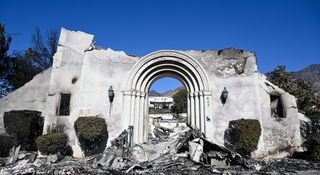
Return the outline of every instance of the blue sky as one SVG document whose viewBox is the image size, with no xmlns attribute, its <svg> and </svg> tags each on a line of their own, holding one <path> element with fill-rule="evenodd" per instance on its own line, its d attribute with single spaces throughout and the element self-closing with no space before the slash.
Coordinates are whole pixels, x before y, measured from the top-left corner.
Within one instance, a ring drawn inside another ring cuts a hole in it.
<svg viewBox="0 0 320 175">
<path fill-rule="evenodd" d="M 287 69 L 291 71 L 299 70 L 311 64 L 320 63 L 320 0 L 270 0 L 266 1 L 250 0 L 220 0 L 207 1 L 203 0 L 163 0 L 159 1 L 151 0 L 145 1 L 141 0 L 93 1 L 61 1 L 33 1 L 1 0 L 0 22 L 6 24 L 7 32 L 13 34 L 13 41 L 11 45 L 11 52 L 15 50 L 20 51 L 30 47 L 31 36 L 37 27 L 44 33 L 52 29 L 59 29 L 63 27 L 72 30 L 80 30 L 95 35 L 96 45 L 117 50 L 123 50 L 127 53 L 142 56 L 154 51 L 162 49 L 175 49 L 179 50 L 194 49 L 204 50 L 209 49 L 220 49 L 231 47 L 253 51 L 257 54 L 259 70 L 264 73 L 274 69 L 278 65 L 286 65 Z M 155 88 L 162 92 L 164 88 L 169 88 L 173 83 L 169 80 L 161 86 Z"/>
<path fill-rule="evenodd" d="M 158 92 L 163 93 L 169 90 L 173 90 L 179 87 L 183 86 L 183 84 L 181 82 L 174 78 L 169 77 L 166 77 L 162 78 L 156 81 L 151 85 L 150 90 L 156 90 Z"/>
</svg>

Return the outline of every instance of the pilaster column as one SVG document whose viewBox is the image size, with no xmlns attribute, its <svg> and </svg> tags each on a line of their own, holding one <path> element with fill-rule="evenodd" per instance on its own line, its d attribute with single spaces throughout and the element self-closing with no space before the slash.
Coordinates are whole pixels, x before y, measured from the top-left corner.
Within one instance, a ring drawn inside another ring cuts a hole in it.
<svg viewBox="0 0 320 175">
<path fill-rule="evenodd" d="M 200 93 L 199 91 L 200 103 L 200 128 L 201 132 L 205 134 L 205 113 L 204 98 L 204 94 L 202 90 Z"/>
<path fill-rule="evenodd" d="M 145 101 L 145 93 L 143 92 L 139 92 L 138 96 L 139 100 L 139 107 L 138 109 L 139 113 L 137 117 L 138 117 L 139 123 L 138 135 L 139 139 L 138 138 L 138 143 L 143 143 L 144 137 L 144 124 L 145 120 L 144 116 L 145 117 L 144 113 L 145 105 L 144 107 Z"/>
<path fill-rule="evenodd" d="M 144 120 L 144 127 L 143 129 L 144 133 L 143 142 L 147 142 L 148 140 L 148 135 L 150 131 L 149 119 L 148 110 L 149 109 L 148 106 L 148 93 L 143 93 L 145 94 L 144 97 L 144 109 L 143 107 L 144 114 L 143 112 Z"/>
<path fill-rule="evenodd" d="M 130 110 L 130 125 L 134 126 L 134 121 L 135 117 L 134 119 L 135 107 L 135 91 L 131 91 L 131 98 L 130 102 L 131 100 L 130 105 L 131 105 Z M 135 130 L 135 128 L 132 129 Z"/>
<path fill-rule="evenodd" d="M 195 127 L 195 103 L 194 96 L 194 92 L 191 92 L 190 95 L 190 106 L 191 104 L 190 114 L 191 126 L 194 127 Z"/>
<path fill-rule="evenodd" d="M 139 143 L 139 132 L 140 128 L 139 115 L 140 109 L 139 111 L 140 99 L 140 92 L 136 91 L 135 92 L 135 101 L 134 108 L 135 106 L 134 113 L 134 126 L 133 130 L 134 136 L 134 143 Z"/>
<path fill-rule="evenodd" d="M 199 96 L 199 92 L 196 92 L 194 93 L 195 95 L 194 99 L 195 97 L 195 125 L 199 130 L 200 128 L 200 124 L 201 126 L 200 121 L 200 107 Z"/>
<path fill-rule="evenodd" d="M 187 122 L 190 126 L 191 124 L 191 97 L 190 93 L 188 93 L 187 102 Z"/>
</svg>

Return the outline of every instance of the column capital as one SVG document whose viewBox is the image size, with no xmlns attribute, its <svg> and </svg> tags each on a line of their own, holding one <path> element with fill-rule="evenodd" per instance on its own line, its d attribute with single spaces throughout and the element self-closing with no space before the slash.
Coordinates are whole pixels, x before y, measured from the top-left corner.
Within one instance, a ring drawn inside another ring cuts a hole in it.
<svg viewBox="0 0 320 175">
<path fill-rule="evenodd" d="M 140 92 L 140 97 L 146 97 L 146 94 L 148 93 L 142 92 Z"/>
<path fill-rule="evenodd" d="M 204 96 L 211 96 L 212 95 L 212 91 L 201 91 Z"/>
<path fill-rule="evenodd" d="M 138 97 L 145 97 L 146 95 L 146 93 L 142 91 L 135 91 L 135 96 Z"/>
<path fill-rule="evenodd" d="M 127 91 L 122 91 L 125 96 L 129 96 L 132 95 L 132 91 L 130 90 L 125 90 Z"/>
<path fill-rule="evenodd" d="M 140 91 L 135 91 L 135 96 L 140 97 L 141 93 Z"/>
</svg>

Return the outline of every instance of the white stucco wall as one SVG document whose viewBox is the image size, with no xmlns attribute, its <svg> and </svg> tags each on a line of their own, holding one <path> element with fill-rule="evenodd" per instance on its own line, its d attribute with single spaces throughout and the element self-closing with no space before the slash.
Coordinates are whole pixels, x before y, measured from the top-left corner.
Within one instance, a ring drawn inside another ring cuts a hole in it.
<svg viewBox="0 0 320 175">
<path fill-rule="evenodd" d="M 51 71 L 52 69 L 50 68 L 41 73 L 40 73 L 34 77 L 31 81 L 27 83 L 22 87 L 16 90 L 5 97 L 1 98 L 0 101 L 0 134 L 4 133 L 5 131 L 4 127 L 3 118 L 4 112 L 7 112 L 13 110 L 35 110 L 43 112 L 41 116 L 45 116 L 44 111 L 46 110 L 47 98 L 47 97 L 49 86 Z"/>
<path fill-rule="evenodd" d="M 128 56 L 122 52 L 113 51 L 112 49 L 108 49 L 104 50 L 102 49 L 100 50 L 94 50 L 86 53 L 83 65 L 81 80 L 81 84 L 80 91 L 81 91 L 80 98 L 81 103 L 79 108 L 80 110 L 80 116 L 99 116 L 104 118 L 107 122 L 108 129 L 109 135 L 110 140 L 118 136 L 126 127 L 122 125 L 123 121 L 121 116 L 122 106 L 122 98 L 123 100 L 122 92 L 125 87 L 130 70 L 134 64 L 137 60 L 137 58 Z M 114 100 L 112 104 L 111 115 L 110 114 L 110 104 L 108 96 L 108 90 L 111 85 L 114 90 L 115 95 Z"/>
<path fill-rule="evenodd" d="M 261 121 L 262 125 L 263 133 L 261 148 L 262 154 L 274 153 L 275 151 L 279 151 L 288 150 L 292 147 L 299 146 L 301 144 L 300 127 L 300 122 L 297 115 L 299 115 L 296 102 L 295 97 L 284 91 L 278 87 L 267 81 L 265 76 L 261 75 L 259 78 L 260 81 L 259 86 L 260 101 L 261 109 Z M 271 115 L 270 98 L 270 94 L 275 94 L 280 95 L 281 101 L 283 108 L 286 118 L 280 118 L 272 117 Z"/>
<path fill-rule="evenodd" d="M 257 92 L 257 74 L 252 75 L 243 77 L 231 77 L 227 78 L 213 77 L 211 82 L 215 83 L 216 88 L 213 94 L 212 102 L 213 104 L 213 116 L 210 117 L 210 122 L 207 123 L 208 130 L 212 132 L 207 133 L 207 137 L 212 138 L 217 144 L 224 145 L 224 134 L 229 124 L 229 120 L 235 120 L 243 118 L 248 119 L 260 119 L 260 109 L 258 104 L 260 103 L 259 98 Z M 225 104 L 221 103 L 220 96 L 224 87 L 226 87 L 229 92 L 228 97 Z"/>
<path fill-rule="evenodd" d="M 123 51 L 115 51 L 111 49 L 98 49 L 93 46 L 93 36 L 82 32 L 73 32 L 62 28 L 57 52 L 54 57 L 54 62 L 52 68 L 38 75 L 31 81 L 24 86 L 0 100 L 0 131 L 4 133 L 2 116 L 4 111 L 30 109 L 41 111 L 45 119 L 44 134 L 49 126 L 60 124 L 66 125 L 65 130 L 69 137 L 75 156 L 81 156 L 81 152 L 77 142 L 73 126 L 77 118 L 81 116 L 96 116 L 104 118 L 107 123 L 109 135 L 109 141 L 116 137 L 122 130 L 127 128 L 124 114 L 123 103 L 124 99 L 123 92 L 128 89 L 127 84 L 131 70 L 140 58 L 126 55 Z M 262 134 L 260 138 L 258 151 L 264 155 L 291 145 L 299 146 L 301 142 L 299 130 L 298 114 L 294 97 L 273 85 L 266 85 L 267 81 L 257 70 L 256 57 L 253 52 L 231 49 L 220 50 L 198 51 L 193 50 L 179 51 L 195 60 L 204 71 L 209 84 L 205 92 L 211 94 L 205 97 L 204 101 L 206 108 L 205 120 L 206 134 L 208 139 L 220 145 L 224 145 L 224 135 L 230 121 L 240 119 L 258 119 L 262 126 Z M 271 91 L 276 91 L 282 94 L 283 103 L 287 116 L 280 121 L 271 117 L 270 98 Z M 70 116 L 56 116 L 61 93 L 71 93 Z M 110 115 L 110 105 L 108 97 L 108 90 L 111 85 L 115 91 L 115 95 Z M 220 96 L 224 87 L 229 91 L 228 98 L 224 105 L 220 100 Z M 76 82 L 72 83 L 73 78 L 77 78 Z"/>
</svg>

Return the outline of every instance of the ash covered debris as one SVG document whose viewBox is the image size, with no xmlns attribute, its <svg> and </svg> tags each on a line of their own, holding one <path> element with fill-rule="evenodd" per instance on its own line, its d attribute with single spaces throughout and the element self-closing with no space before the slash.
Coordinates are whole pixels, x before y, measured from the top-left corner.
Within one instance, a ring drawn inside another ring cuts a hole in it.
<svg viewBox="0 0 320 175">
<path fill-rule="evenodd" d="M 178 172 L 207 174 L 217 172 L 213 167 L 218 168 L 225 168 L 231 165 L 243 165 L 239 167 L 245 167 L 244 161 L 239 154 L 234 153 L 223 147 L 208 142 L 198 130 L 187 127 L 180 127 L 179 129 L 171 130 L 171 136 L 163 140 L 163 138 L 154 138 L 151 143 L 138 144 L 131 146 L 129 145 L 130 135 L 127 131 L 123 131 L 117 138 L 112 141 L 112 145 L 108 148 L 103 153 L 87 157 L 83 159 L 77 159 L 67 156 L 63 158 L 61 155 L 52 155 L 45 157 L 39 157 L 35 159 L 36 154 L 31 161 L 20 154 L 19 150 L 12 156 L 20 158 L 6 167 L 1 168 L 1 174 L 65 174 L 86 173 L 90 174 L 109 173 L 115 173 L 120 172 L 137 174 L 180 173 Z"/>
<path fill-rule="evenodd" d="M 163 128 L 160 129 L 170 132 L 170 137 L 164 137 L 161 135 L 152 139 L 149 143 L 139 144 L 128 147 L 128 138 L 130 138 L 126 131 L 122 132 L 112 143 L 114 144 L 106 150 L 105 153 L 99 155 L 94 159 L 92 167 L 96 168 L 103 167 L 110 171 L 115 170 L 127 173 L 149 174 L 170 173 L 181 173 L 181 172 L 193 174 L 194 173 L 207 174 L 220 172 L 214 168 L 229 168 L 233 165 L 238 168 L 248 168 L 245 160 L 238 154 L 218 145 L 211 143 L 205 139 L 201 132 L 188 126 L 186 127 L 180 126 L 179 129 L 172 130 Z M 122 145 L 118 143 L 125 143 Z"/>
<path fill-rule="evenodd" d="M 52 155 L 45 157 L 37 156 L 37 152 L 32 154 L 24 152 L 19 152 L 19 149 L 14 150 L 13 156 L 17 159 L 9 165 L 0 168 L 0 174 L 261 174 L 270 173 L 277 174 L 281 173 L 298 174 L 316 174 L 320 169 L 320 162 L 310 162 L 303 160 L 290 159 L 270 160 L 251 160 L 242 158 L 240 155 L 222 146 L 209 142 L 199 130 L 189 127 L 180 126 L 170 132 L 170 137 L 164 138 L 158 137 L 154 138 L 147 143 L 134 145 L 130 146 L 131 130 L 125 130 L 116 138 L 112 141 L 112 145 L 106 149 L 103 153 L 94 155 L 81 159 L 72 158 L 71 156 Z"/>
</svg>

